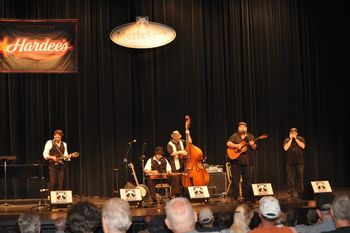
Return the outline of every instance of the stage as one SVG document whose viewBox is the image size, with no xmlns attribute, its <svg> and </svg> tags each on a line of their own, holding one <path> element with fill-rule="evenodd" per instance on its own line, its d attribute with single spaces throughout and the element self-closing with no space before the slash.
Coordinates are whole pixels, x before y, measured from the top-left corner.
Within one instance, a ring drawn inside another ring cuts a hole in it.
<svg viewBox="0 0 350 233">
<path fill-rule="evenodd" d="M 42 225 L 42 232 L 54 232 L 54 221 L 59 217 L 66 217 L 67 212 L 67 208 L 55 209 L 50 209 L 48 205 L 40 205 L 40 199 L 13 199 L 7 201 L 8 205 L 4 206 L 4 200 L 1 200 L 2 204 L 0 207 L 0 232 L 15 232 L 16 222 L 19 214 L 28 211 L 33 211 L 39 213 Z M 192 200 L 193 206 L 198 213 L 203 206 L 210 206 L 216 218 L 222 214 L 227 214 L 231 218 L 236 207 L 242 203 L 238 202 L 233 202 L 230 197 L 220 196 L 222 197 L 211 197 L 207 200 Z M 136 233 L 144 227 L 143 221 L 144 217 L 149 215 L 154 216 L 164 216 L 164 210 L 165 202 L 169 199 L 163 199 L 164 202 L 158 205 L 150 206 L 146 206 L 146 203 L 141 204 L 141 206 L 131 206 L 131 212 L 133 224 L 132 225 L 128 232 Z M 274 195 L 280 200 L 282 210 L 286 210 L 291 208 L 295 209 L 299 209 L 307 211 L 308 208 L 312 208 L 313 201 L 311 200 L 287 201 L 285 192 L 279 192 Z M 89 201 L 101 208 L 109 197 L 92 196 L 88 197 L 75 195 L 73 198 L 73 203 L 83 200 Z M 254 208 L 258 207 L 257 198 L 256 201 L 250 203 Z"/>
</svg>

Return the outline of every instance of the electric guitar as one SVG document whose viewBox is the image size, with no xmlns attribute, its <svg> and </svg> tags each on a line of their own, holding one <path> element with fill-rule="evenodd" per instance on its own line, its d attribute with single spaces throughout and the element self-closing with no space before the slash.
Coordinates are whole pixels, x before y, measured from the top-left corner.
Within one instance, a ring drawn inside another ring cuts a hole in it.
<svg viewBox="0 0 350 233">
<path fill-rule="evenodd" d="M 53 166 L 63 164 L 65 160 L 67 160 L 71 158 L 75 158 L 79 157 L 79 153 L 77 152 L 73 152 L 75 153 L 71 153 L 66 156 L 62 155 L 63 156 L 56 157 L 56 161 L 55 161 L 51 159 L 49 159 L 50 166 L 51 165 Z"/>
<path fill-rule="evenodd" d="M 128 164 L 128 165 L 131 169 L 132 170 L 132 174 L 136 184 L 136 188 L 139 188 L 141 193 L 141 196 L 144 198 L 147 194 L 148 193 L 147 190 L 147 186 L 143 185 L 140 185 L 134 169 L 134 165 L 131 163 Z"/>
<path fill-rule="evenodd" d="M 239 144 L 243 145 L 242 146 L 240 150 L 236 148 L 227 148 L 227 156 L 231 159 L 233 160 L 238 158 L 241 154 L 242 153 L 247 151 L 248 149 L 248 143 L 244 140 L 239 143 Z M 265 139 L 267 138 L 267 134 L 264 134 L 254 139 L 254 141 L 257 141 L 261 139 Z"/>
</svg>

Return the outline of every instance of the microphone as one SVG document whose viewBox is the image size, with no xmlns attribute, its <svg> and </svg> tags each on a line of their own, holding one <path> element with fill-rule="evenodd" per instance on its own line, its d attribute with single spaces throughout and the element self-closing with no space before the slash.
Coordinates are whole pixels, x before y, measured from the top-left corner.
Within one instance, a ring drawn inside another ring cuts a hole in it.
<svg viewBox="0 0 350 233">
<path fill-rule="evenodd" d="M 129 141 L 129 144 L 135 143 L 136 142 L 135 138 L 134 140 Z"/>
</svg>

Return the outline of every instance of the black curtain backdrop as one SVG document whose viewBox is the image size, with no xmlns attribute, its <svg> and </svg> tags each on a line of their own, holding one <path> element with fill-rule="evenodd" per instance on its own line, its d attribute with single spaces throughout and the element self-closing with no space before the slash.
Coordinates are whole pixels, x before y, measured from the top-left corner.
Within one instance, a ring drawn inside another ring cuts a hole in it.
<svg viewBox="0 0 350 233">
<path fill-rule="evenodd" d="M 120 168 L 120 186 L 124 186 L 126 180 L 123 161 L 129 140 L 136 139 L 129 153 L 128 162 L 133 162 L 140 180 L 141 176 L 140 158 L 142 145 L 147 142 L 147 155 L 151 156 L 155 146 L 159 145 L 165 147 L 173 130 L 178 129 L 184 135 L 185 114 L 190 114 L 192 122 L 190 129 L 194 144 L 201 148 L 209 164 L 224 164 L 226 160 L 226 140 L 237 128 L 237 122 L 243 120 L 248 122 L 248 130 L 257 136 L 267 132 L 268 138 L 259 142 L 259 147 L 254 159 L 254 182 L 271 182 L 276 191 L 286 188 L 286 170 L 282 143 L 291 127 L 298 127 L 300 135 L 306 139 L 305 162 L 305 185 L 311 180 L 329 180 L 333 187 L 350 186 L 349 175 L 349 162 L 346 145 L 349 125 L 348 101 L 349 97 L 346 79 L 350 65 L 349 58 L 349 15 L 343 1 L 267 0 L 57 0 L 0 0 L 0 17 L 10 19 L 48 19 L 75 18 L 79 19 L 78 30 L 79 73 L 75 74 L 0 74 L 0 155 L 17 155 L 17 164 L 33 163 L 41 160 L 45 142 L 53 137 L 53 131 L 58 128 L 64 131 L 69 152 L 80 151 L 80 158 L 72 159 L 67 168 L 66 187 L 73 190 L 73 194 L 88 195 L 112 195 L 113 168 Z M 152 49 L 128 49 L 115 44 L 109 38 L 110 31 L 119 25 L 134 21 L 136 16 L 149 16 L 150 20 L 166 24 L 174 28 L 177 33 L 176 39 L 166 46 Z M 9 190 L 16 197 L 23 195 L 15 182 L 8 182 Z M 129 171 L 128 178 L 133 181 Z"/>
</svg>

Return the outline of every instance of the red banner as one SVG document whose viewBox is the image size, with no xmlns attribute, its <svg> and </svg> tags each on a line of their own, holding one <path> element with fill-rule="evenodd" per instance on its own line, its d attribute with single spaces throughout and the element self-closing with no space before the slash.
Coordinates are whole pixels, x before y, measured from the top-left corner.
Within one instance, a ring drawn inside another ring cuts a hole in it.
<svg viewBox="0 0 350 233">
<path fill-rule="evenodd" d="M 62 19 L 60 20 L 0 20 L 0 72 L 7 73 L 72 73 L 77 72 L 77 19 Z"/>
</svg>

